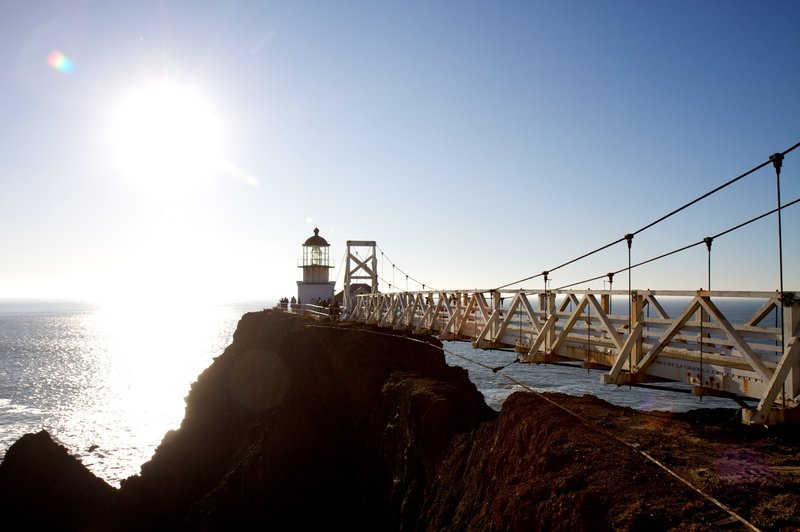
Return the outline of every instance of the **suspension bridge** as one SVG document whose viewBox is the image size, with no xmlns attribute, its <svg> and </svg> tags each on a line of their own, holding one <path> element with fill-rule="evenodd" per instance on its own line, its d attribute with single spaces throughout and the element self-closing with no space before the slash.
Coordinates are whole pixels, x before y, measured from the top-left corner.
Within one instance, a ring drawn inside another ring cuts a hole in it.
<svg viewBox="0 0 800 532">
<path fill-rule="evenodd" d="M 399 271 L 422 287 L 418 291 L 399 290 L 378 276 L 376 241 L 347 241 L 342 320 L 437 336 L 442 340 L 471 342 L 473 348 L 516 351 L 518 363 L 563 363 L 601 371 L 600 381 L 609 385 L 662 386 L 657 383 L 684 382 L 696 395 L 728 397 L 742 405 L 742 422 L 752 424 L 769 424 L 800 420 L 800 297 L 783 287 L 783 242 L 781 212 L 800 203 L 800 198 L 782 204 L 780 178 L 784 157 L 799 147 L 799 143 L 635 231 L 545 271 L 490 289 L 434 289 Z M 776 176 L 777 208 L 721 232 L 641 262 L 631 265 L 631 244 L 636 235 L 765 167 L 773 167 Z M 711 291 L 711 253 L 713 241 L 770 215 L 777 218 L 779 289 L 773 292 Z M 633 289 L 630 270 L 698 246 L 705 246 L 708 253 L 708 282 L 706 290 L 677 291 Z M 628 244 L 628 267 L 550 290 L 547 278 L 552 272 L 623 242 Z M 573 287 L 602 279 L 608 281 L 609 290 L 580 290 Z M 612 290 L 614 278 L 627 274 L 627 290 Z M 544 281 L 541 289 L 522 288 L 518 285 L 540 277 Z M 378 291 L 380 279 L 391 288 L 387 293 Z"/>
</svg>

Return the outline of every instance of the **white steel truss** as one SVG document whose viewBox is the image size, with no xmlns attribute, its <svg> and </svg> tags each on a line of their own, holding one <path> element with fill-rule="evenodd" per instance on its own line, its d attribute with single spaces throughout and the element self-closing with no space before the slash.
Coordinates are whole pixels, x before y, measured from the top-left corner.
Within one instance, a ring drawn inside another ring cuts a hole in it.
<svg viewBox="0 0 800 532">
<path fill-rule="evenodd" d="M 370 293 L 375 294 L 378 290 L 378 277 L 376 247 L 376 241 L 365 241 L 349 240 L 346 242 L 347 248 L 347 254 L 345 264 L 345 271 L 343 295 L 343 306 L 346 312 L 352 311 L 353 303 L 353 281 L 369 281 Z M 361 258 L 359 250 L 365 250 L 365 258 Z"/>
<path fill-rule="evenodd" d="M 758 407 L 744 407 L 743 421 L 750 423 L 780 422 L 800 413 L 800 321 L 800 300 L 781 302 L 777 292 L 632 291 L 629 304 L 618 305 L 625 314 L 611 314 L 612 296 L 627 302 L 628 291 L 525 291 L 457 290 L 358 295 L 354 300 L 346 318 L 353 321 L 436 335 L 443 340 L 471 341 L 473 347 L 485 349 L 515 349 L 521 362 L 580 361 L 584 367 L 608 370 L 601 375 L 601 382 L 618 385 L 665 381 L 685 382 L 692 385 L 695 394 L 757 399 Z M 754 301 L 764 301 L 747 319 L 727 317 L 715 301 L 746 302 L 755 307 Z M 667 299 L 679 309 L 671 318 L 663 301 Z M 763 323 L 771 315 L 776 320 L 774 326 Z"/>
</svg>

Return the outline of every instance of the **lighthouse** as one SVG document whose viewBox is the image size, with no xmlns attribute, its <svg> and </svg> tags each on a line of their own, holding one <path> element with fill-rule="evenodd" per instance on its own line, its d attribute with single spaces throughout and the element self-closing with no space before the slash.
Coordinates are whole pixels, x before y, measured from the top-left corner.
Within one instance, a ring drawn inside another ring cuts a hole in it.
<svg viewBox="0 0 800 532">
<path fill-rule="evenodd" d="M 313 304 L 321 300 L 333 300 L 335 281 L 329 281 L 329 272 L 333 265 L 330 261 L 329 252 L 330 245 L 323 237 L 319 236 L 319 228 L 314 228 L 314 235 L 308 238 L 302 246 L 302 264 L 298 266 L 303 270 L 303 281 L 297 281 L 298 289 L 298 302 L 304 304 Z"/>
</svg>

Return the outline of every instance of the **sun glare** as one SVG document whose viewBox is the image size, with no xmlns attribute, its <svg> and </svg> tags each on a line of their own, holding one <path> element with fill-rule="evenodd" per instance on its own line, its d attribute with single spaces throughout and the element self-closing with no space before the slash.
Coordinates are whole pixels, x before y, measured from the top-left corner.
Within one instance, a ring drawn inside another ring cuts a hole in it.
<svg viewBox="0 0 800 532">
<path fill-rule="evenodd" d="M 160 193 L 180 191 L 203 182 L 224 169 L 225 164 L 220 123 L 206 100 L 194 88 L 168 83 L 152 83 L 127 95 L 121 102 L 112 116 L 111 142 L 114 161 L 119 170 L 150 191 Z"/>
</svg>

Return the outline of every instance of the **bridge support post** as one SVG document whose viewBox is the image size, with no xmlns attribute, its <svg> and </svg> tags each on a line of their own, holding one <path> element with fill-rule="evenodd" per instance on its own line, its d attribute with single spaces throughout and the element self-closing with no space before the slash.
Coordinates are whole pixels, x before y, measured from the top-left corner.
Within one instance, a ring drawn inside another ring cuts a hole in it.
<svg viewBox="0 0 800 532">
<path fill-rule="evenodd" d="M 454 308 L 455 318 L 453 321 L 452 333 L 455 340 L 457 337 L 457 332 L 460 328 L 462 316 L 462 293 L 459 291 L 455 291 L 455 301 Z"/>
<path fill-rule="evenodd" d="M 644 296 L 635 291 L 631 292 L 631 326 L 627 334 L 633 334 L 640 320 L 643 320 L 642 312 L 644 307 Z M 630 368 L 637 366 L 642 357 L 642 336 L 641 334 L 632 347 L 630 357 Z"/>
<path fill-rule="evenodd" d="M 800 340 L 800 324 L 800 300 L 794 299 L 790 305 L 783 306 L 783 326 L 785 343 L 787 346 L 791 342 Z M 796 399 L 800 396 L 800 358 L 792 366 L 789 372 L 786 383 L 786 394 L 789 398 Z"/>
<path fill-rule="evenodd" d="M 499 315 L 497 316 L 502 316 L 502 299 L 499 290 L 492 293 L 494 313 L 495 312 Z M 498 332 L 500 319 L 494 321 L 492 327 L 490 331 L 491 337 L 491 342 L 496 342 L 498 338 Z"/>
<path fill-rule="evenodd" d="M 555 326 L 548 328 L 546 339 L 545 337 L 545 354 L 551 354 L 553 350 L 553 347 L 556 341 L 556 333 Z M 556 308 L 555 299 L 556 301 L 556 294 L 549 292 L 545 294 L 545 301 L 547 306 L 546 313 L 547 316 L 555 316 Z"/>
<path fill-rule="evenodd" d="M 783 423 L 789 421 L 800 422 L 800 405 L 798 405 L 798 391 L 799 385 L 797 376 L 800 371 L 800 301 L 795 301 L 781 305 L 783 320 L 783 350 L 780 361 L 775 369 L 767 389 L 755 409 L 743 409 L 742 414 L 742 421 L 747 424 L 762 424 Z M 775 409 L 775 404 L 779 399 L 783 407 Z"/>
</svg>

